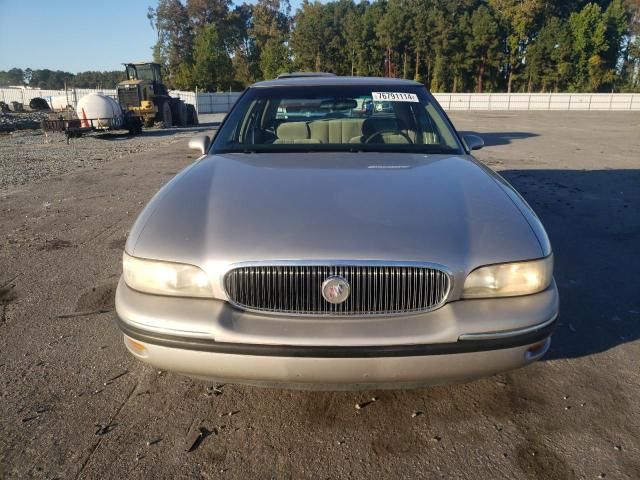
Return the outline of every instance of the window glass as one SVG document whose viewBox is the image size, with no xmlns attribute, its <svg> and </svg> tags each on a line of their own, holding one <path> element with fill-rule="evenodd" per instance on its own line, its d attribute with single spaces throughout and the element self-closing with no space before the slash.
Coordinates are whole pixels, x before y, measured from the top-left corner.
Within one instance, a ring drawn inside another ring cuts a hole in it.
<svg viewBox="0 0 640 480">
<path fill-rule="evenodd" d="M 325 87 L 253 87 L 243 96 L 230 113 L 215 140 L 213 148 L 215 152 L 325 151 L 329 150 L 396 151 L 435 153 L 461 153 L 461 147 L 449 124 L 422 87 L 405 87 L 401 89 L 375 86 L 329 86 Z"/>
</svg>

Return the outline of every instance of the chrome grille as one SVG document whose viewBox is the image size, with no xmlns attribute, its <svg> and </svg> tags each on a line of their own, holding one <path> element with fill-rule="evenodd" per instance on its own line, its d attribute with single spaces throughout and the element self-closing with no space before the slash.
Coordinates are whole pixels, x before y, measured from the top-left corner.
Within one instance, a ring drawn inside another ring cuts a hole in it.
<svg viewBox="0 0 640 480">
<path fill-rule="evenodd" d="M 255 310 L 296 314 L 324 315 L 354 315 L 403 313 L 433 310 L 443 304 L 450 289 L 450 279 L 448 274 L 436 268 L 421 266 L 402 266 L 388 265 L 378 266 L 344 265 L 333 266 L 327 265 L 260 265 L 239 267 L 231 270 L 225 275 L 225 286 L 229 301 L 239 307 Z M 351 294 L 342 304 L 332 304 L 326 301 L 322 295 L 322 284 L 327 278 L 335 275 L 343 277 L 351 285 Z"/>
</svg>

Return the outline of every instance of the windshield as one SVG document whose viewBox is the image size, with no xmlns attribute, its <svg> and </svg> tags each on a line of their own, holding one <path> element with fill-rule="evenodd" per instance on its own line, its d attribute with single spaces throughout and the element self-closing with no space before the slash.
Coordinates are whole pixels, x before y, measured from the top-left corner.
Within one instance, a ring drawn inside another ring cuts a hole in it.
<svg viewBox="0 0 640 480">
<path fill-rule="evenodd" d="M 157 80 L 156 76 L 156 69 L 153 65 L 147 64 L 142 64 L 140 65 L 129 65 L 126 67 L 128 79 L 138 80 L 155 81 Z"/>
<path fill-rule="evenodd" d="M 214 153 L 258 152 L 333 151 L 381 151 L 439 153 L 463 153 L 460 144 L 446 119 L 430 98 L 425 89 L 419 86 L 345 86 L 303 87 L 256 87 L 249 89 L 232 110 L 215 139 L 212 149 Z"/>
</svg>

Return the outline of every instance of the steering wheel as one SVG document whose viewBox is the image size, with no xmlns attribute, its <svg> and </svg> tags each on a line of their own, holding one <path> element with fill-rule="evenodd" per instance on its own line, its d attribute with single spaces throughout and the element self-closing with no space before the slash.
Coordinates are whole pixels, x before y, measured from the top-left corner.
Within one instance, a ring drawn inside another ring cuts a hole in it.
<svg viewBox="0 0 640 480">
<path fill-rule="evenodd" d="M 380 136 L 388 133 L 402 136 L 404 138 L 408 141 L 409 145 L 414 143 L 408 135 L 402 131 L 390 129 L 384 129 L 386 130 L 381 130 L 374 133 L 367 137 L 364 141 L 365 145 L 371 142 L 371 140 L 378 136 Z"/>
</svg>

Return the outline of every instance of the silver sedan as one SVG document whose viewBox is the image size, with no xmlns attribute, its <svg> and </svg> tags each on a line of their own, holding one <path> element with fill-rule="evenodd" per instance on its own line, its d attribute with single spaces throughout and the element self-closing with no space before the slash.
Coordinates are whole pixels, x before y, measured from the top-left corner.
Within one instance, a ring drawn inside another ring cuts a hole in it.
<svg viewBox="0 0 640 480">
<path fill-rule="evenodd" d="M 548 349 L 559 306 L 551 246 L 540 220 L 522 198 L 504 179 L 471 157 L 470 151 L 483 146 L 480 137 L 461 137 L 432 96 L 420 83 L 392 79 L 298 75 L 289 75 L 272 81 L 260 82 L 247 89 L 226 118 L 212 142 L 202 135 L 190 142 L 203 155 L 164 186 L 146 206 L 130 232 L 123 257 L 123 273 L 116 295 L 117 320 L 130 353 L 158 368 L 225 382 L 327 389 L 398 388 L 466 381 L 523 366 L 542 357 Z"/>
</svg>

